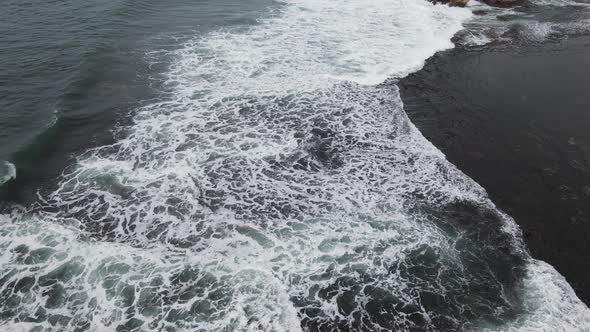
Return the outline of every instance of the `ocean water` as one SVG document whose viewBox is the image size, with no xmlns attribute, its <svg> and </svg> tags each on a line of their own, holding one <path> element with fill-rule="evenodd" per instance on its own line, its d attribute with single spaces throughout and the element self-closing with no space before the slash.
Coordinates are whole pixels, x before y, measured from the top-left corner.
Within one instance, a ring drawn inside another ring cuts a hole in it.
<svg viewBox="0 0 590 332">
<path fill-rule="evenodd" d="M 555 268 L 529 256 L 515 221 L 494 206 L 484 189 L 451 164 L 407 119 L 397 87 L 390 82 L 420 68 L 435 52 L 455 46 L 450 40 L 464 27 L 482 27 L 470 10 L 404 0 L 330 0 L 157 2 L 145 1 L 48 2 L 9 2 L 2 14 L 2 49 L 10 55 L 0 59 L 2 104 L 1 180 L 10 193 L 17 185 L 44 188 L 31 200 L 7 199 L 0 214 L 0 329 L 12 331 L 474 331 L 583 331 L 590 328 L 590 312 Z M 18 182 L 23 178 L 43 180 L 43 185 Z M 473 28 L 473 35 L 489 32 Z"/>
<path fill-rule="evenodd" d="M 480 17 L 465 24 L 466 29 L 459 33 L 456 42 L 462 46 L 473 47 L 488 45 L 510 47 L 538 45 L 548 42 L 559 42 L 571 37 L 581 36 L 590 34 L 590 0 L 535 0 L 527 1 L 525 5 L 512 8 L 493 8 L 475 0 L 469 3 L 469 8 L 479 13 Z"/>
</svg>

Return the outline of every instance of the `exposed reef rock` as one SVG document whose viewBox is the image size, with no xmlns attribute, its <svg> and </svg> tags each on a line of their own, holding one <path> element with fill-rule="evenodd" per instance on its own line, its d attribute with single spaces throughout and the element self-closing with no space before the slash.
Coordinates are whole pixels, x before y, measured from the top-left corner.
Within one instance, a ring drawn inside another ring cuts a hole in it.
<svg viewBox="0 0 590 332">
<path fill-rule="evenodd" d="M 521 5 L 527 1 L 525 0 L 483 0 L 481 1 L 491 6 L 500 7 L 509 7 L 514 6 Z"/>
<path fill-rule="evenodd" d="M 469 0 L 430 0 L 431 2 L 436 4 L 437 3 L 448 4 L 449 6 L 453 6 L 464 7 L 468 4 Z"/>
<path fill-rule="evenodd" d="M 450 0 L 449 3 L 450 6 L 455 6 L 462 7 L 466 6 L 469 1 L 470 0 Z"/>
<path fill-rule="evenodd" d="M 485 3 L 488 5 L 496 7 L 508 7 L 520 5 L 526 2 L 526 0 L 478 0 Z M 464 7 L 468 4 L 469 0 L 430 0 L 434 3 L 442 3 L 447 4 L 451 6 Z"/>
</svg>

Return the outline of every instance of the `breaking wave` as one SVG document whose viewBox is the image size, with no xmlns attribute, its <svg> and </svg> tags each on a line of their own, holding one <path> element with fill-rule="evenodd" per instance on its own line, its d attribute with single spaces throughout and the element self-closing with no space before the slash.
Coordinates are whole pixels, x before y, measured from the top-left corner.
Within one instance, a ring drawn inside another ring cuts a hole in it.
<svg viewBox="0 0 590 332">
<path fill-rule="evenodd" d="M 0 164 L 0 186 L 9 181 L 15 178 L 16 178 L 16 168 L 14 164 L 7 162 L 2 162 L 2 164 Z"/>
</svg>

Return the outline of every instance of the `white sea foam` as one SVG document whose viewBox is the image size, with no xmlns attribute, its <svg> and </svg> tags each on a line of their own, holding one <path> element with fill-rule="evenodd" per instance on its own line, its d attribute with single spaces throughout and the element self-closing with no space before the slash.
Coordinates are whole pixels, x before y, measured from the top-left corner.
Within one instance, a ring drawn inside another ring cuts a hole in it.
<svg viewBox="0 0 590 332">
<path fill-rule="evenodd" d="M 463 33 L 460 43 L 466 46 L 480 46 L 495 42 L 511 44 L 512 43 L 522 44 L 541 43 L 553 40 L 557 40 L 590 32 L 590 4 L 586 3 L 567 0 L 539 0 L 531 1 L 534 5 L 546 7 L 560 7 L 571 6 L 578 7 L 580 15 L 560 21 L 548 21 L 535 11 L 517 10 L 517 8 L 494 8 L 477 1 L 470 2 L 469 9 L 486 12 L 483 16 L 474 17 L 466 23 L 466 29 Z M 511 17 L 506 20 L 499 20 L 498 16 Z M 554 9 L 548 8 L 544 11 L 550 11 Z"/>
<path fill-rule="evenodd" d="M 5 161 L 0 164 L 0 185 L 1 185 L 7 182 L 12 179 L 16 178 L 16 169 L 15 165 L 9 162 Z"/>
<path fill-rule="evenodd" d="M 36 326 L 42 326 L 50 330 L 66 326 L 73 328 L 89 323 L 95 331 L 112 330 L 114 326 L 128 324 L 129 307 L 135 302 L 139 307 L 134 316 L 138 319 L 158 321 L 146 329 L 160 330 L 170 327 L 184 329 L 191 328 L 209 330 L 217 329 L 246 330 L 254 325 L 246 320 L 250 317 L 257 317 L 256 326 L 263 330 L 282 331 L 300 331 L 296 314 L 282 284 L 266 271 L 255 267 L 232 270 L 224 270 L 213 261 L 204 267 L 201 257 L 180 252 L 171 252 L 163 248 L 139 249 L 120 244 L 84 240 L 78 230 L 19 216 L 8 217 L 0 215 L 0 262 L 4 269 L 3 276 L 20 280 L 19 290 L 8 293 L 10 282 L 2 288 L 4 310 L 15 304 L 22 307 L 21 316 L 35 317 L 51 313 L 54 319 L 35 324 L 29 320 L 8 325 L 10 330 L 27 330 Z M 173 324 L 175 315 L 196 308 L 203 313 L 198 325 L 186 326 Z M 183 300 L 191 295 L 191 302 Z"/>
<path fill-rule="evenodd" d="M 435 212 L 453 203 L 468 202 L 478 208 L 495 209 L 483 189 L 445 160 L 444 155 L 428 142 L 408 120 L 395 84 L 375 85 L 392 76 L 401 76 L 420 67 L 433 52 L 453 46 L 449 40 L 470 15 L 469 10 L 432 5 L 424 1 L 380 0 L 374 2 L 295 0 L 286 2 L 281 14 L 261 21 L 259 25 L 237 31 L 220 30 L 195 38 L 175 53 L 166 85 L 172 97 L 139 109 L 127 136 L 112 146 L 92 150 L 80 158 L 78 166 L 43 203 L 48 209 L 35 217 L 21 214 L 3 217 L 0 229 L 3 267 L 9 273 L 0 291 L 8 292 L 21 317 L 50 317 L 38 324 L 68 327 L 86 324 L 97 330 L 142 324 L 143 329 L 296 331 L 303 325 L 375 330 L 420 327 L 432 330 L 441 319 L 457 325 L 454 313 L 438 313 L 422 303 L 419 294 L 426 291 L 446 299 L 459 308 L 465 299 L 463 291 L 475 284 L 490 286 L 499 300 L 505 295 L 489 268 L 475 271 L 473 261 L 482 246 L 497 246 L 523 257 L 517 228 L 508 217 L 501 226 L 513 241 L 492 244 L 483 240 L 475 245 L 465 230 L 445 227 Z M 483 308 L 497 304 L 475 293 L 470 298 Z M 11 320 L 11 328 L 30 324 Z M 36 278 L 31 285 L 25 282 L 27 274 Z"/>
<path fill-rule="evenodd" d="M 590 316 L 588 312 L 588 307 L 578 300 L 572 288 L 567 282 L 553 267 L 546 263 L 538 260 L 531 260 L 527 268 L 526 275 L 519 290 L 524 301 L 523 312 L 517 319 L 503 326 L 500 330 L 509 332 L 560 331 L 588 331 L 590 327 Z M 483 331 L 497 331 L 497 328 L 482 328 Z"/>
</svg>

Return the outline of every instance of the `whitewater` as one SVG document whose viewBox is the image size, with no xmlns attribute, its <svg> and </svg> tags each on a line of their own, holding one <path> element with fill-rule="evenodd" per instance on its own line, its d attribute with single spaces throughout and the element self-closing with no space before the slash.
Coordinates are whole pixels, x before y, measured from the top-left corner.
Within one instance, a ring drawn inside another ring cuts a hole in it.
<svg viewBox="0 0 590 332">
<path fill-rule="evenodd" d="M 407 119 L 395 80 L 421 68 L 425 60 L 438 51 L 454 47 L 451 39 L 472 17 L 470 10 L 407 0 L 287 0 L 254 25 L 215 30 L 195 37 L 167 55 L 172 58 L 161 93 L 165 97 L 135 110 L 132 124 L 118 128 L 118 142 L 81 153 L 75 166 L 64 173 L 55 192 L 40 196 L 37 204 L 0 215 L 1 316 L 0 330 L 15 331 L 446 331 L 589 331 L 590 313 L 561 275 L 546 263 L 530 258 L 515 222 L 492 204 L 484 189 L 450 163 Z"/>
</svg>

